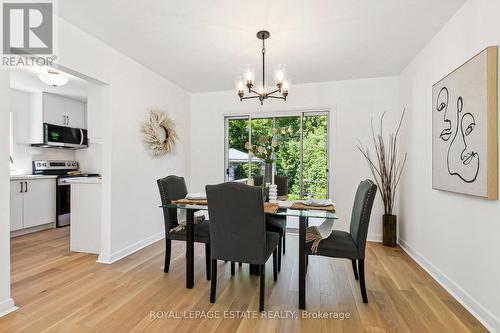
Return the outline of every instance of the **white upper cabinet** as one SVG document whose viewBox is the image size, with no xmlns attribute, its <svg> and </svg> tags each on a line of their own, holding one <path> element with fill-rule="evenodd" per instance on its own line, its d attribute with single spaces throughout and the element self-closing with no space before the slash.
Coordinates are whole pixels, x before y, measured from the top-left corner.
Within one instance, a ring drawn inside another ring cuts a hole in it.
<svg viewBox="0 0 500 333">
<path fill-rule="evenodd" d="M 85 104 L 79 101 L 67 99 L 66 102 L 66 122 L 67 120 L 66 126 L 78 128 L 87 128 L 85 118 Z"/>
<path fill-rule="evenodd" d="M 16 144 L 37 144 L 43 142 L 43 124 L 46 123 L 62 126 L 87 129 L 87 106 L 85 102 L 78 100 L 44 92 L 25 92 L 12 89 L 11 91 L 14 97 L 11 101 L 11 109 L 14 114 L 14 123 Z"/>
<path fill-rule="evenodd" d="M 58 125 L 86 129 L 86 103 L 80 101 L 48 93 L 43 93 L 43 122 Z"/>
<path fill-rule="evenodd" d="M 67 104 L 66 99 L 55 95 L 45 93 L 43 96 L 43 122 L 61 126 L 67 126 L 66 109 Z"/>
<path fill-rule="evenodd" d="M 89 141 L 93 143 L 103 143 L 103 121 L 106 121 L 105 115 L 110 108 L 109 97 L 109 86 L 105 86 L 93 84 L 89 84 L 87 88 L 87 99 L 88 97 L 87 106 L 88 132 Z"/>
</svg>

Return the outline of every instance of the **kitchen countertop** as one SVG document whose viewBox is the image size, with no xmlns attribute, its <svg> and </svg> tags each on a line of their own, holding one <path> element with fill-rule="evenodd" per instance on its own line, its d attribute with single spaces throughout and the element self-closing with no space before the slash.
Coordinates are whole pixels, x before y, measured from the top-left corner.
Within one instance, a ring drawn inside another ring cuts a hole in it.
<svg viewBox="0 0 500 333">
<path fill-rule="evenodd" d="M 21 180 L 40 179 L 55 179 L 58 177 L 55 175 L 43 175 L 21 174 L 17 175 L 15 174 L 11 174 L 10 176 L 10 180 Z"/>
<path fill-rule="evenodd" d="M 67 178 L 66 183 L 71 184 L 102 184 L 102 177 L 80 177 L 78 178 L 74 178 L 68 179 Z"/>
</svg>

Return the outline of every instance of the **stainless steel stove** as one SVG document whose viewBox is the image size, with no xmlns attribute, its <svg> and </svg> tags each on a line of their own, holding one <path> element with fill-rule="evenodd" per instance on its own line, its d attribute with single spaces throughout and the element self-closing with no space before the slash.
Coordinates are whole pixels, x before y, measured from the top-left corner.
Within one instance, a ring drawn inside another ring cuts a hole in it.
<svg viewBox="0 0 500 333">
<path fill-rule="evenodd" d="M 56 200 L 56 214 L 57 218 L 56 225 L 58 227 L 62 227 L 70 225 L 71 187 L 67 181 L 72 178 L 89 177 L 97 177 L 101 175 L 95 174 L 81 173 L 79 170 L 79 165 L 77 161 L 62 161 L 36 160 L 32 162 L 32 170 L 34 175 L 57 175 Z"/>
</svg>

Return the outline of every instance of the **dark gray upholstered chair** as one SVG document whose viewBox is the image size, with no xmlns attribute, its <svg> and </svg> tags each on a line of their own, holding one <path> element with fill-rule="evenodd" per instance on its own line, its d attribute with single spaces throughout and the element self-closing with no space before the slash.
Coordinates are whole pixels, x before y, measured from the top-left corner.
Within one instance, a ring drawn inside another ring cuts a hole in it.
<svg viewBox="0 0 500 333">
<path fill-rule="evenodd" d="M 163 205 L 170 204 L 172 200 L 176 200 L 185 198 L 188 192 L 184 178 L 173 175 L 171 175 L 156 181 L 159 189 L 161 200 Z M 186 230 L 178 231 L 169 231 L 171 230 L 179 225 L 177 218 L 177 209 L 173 208 L 163 208 L 165 228 L 165 235 L 166 245 L 165 256 L 164 273 L 169 271 L 171 252 L 171 240 L 186 241 Z M 210 252 L 209 221 L 206 220 L 194 225 L 194 242 L 205 243 L 206 271 L 207 280 L 210 280 Z"/>
<path fill-rule="evenodd" d="M 279 236 L 273 232 L 266 231 L 262 188 L 234 182 L 229 182 L 216 185 L 207 185 L 206 190 L 210 220 L 210 229 L 212 272 L 210 302 L 215 302 L 217 273 L 217 260 L 247 263 L 260 266 L 260 300 L 259 311 L 264 311 L 265 285 L 265 264 L 272 253 L 273 255 L 273 271 L 274 281 L 277 281 L 277 248 Z M 232 275 L 235 272 L 232 267 Z"/>
<path fill-rule="evenodd" d="M 365 283 L 364 265 L 365 253 L 365 249 L 371 212 L 377 190 L 377 186 L 370 180 L 364 180 L 358 186 L 355 197 L 352 212 L 349 232 L 334 230 L 330 236 L 320 242 L 316 253 L 312 253 L 309 244 L 307 244 L 307 253 L 310 255 L 317 255 L 330 257 L 351 259 L 355 278 L 360 280 L 360 288 L 364 304 L 368 302 Z M 359 278 L 358 275 L 358 266 L 359 268 Z"/>
<path fill-rule="evenodd" d="M 281 253 L 285 254 L 286 240 L 286 216 L 266 216 L 266 227 L 268 231 L 276 232 L 280 235 L 278 261 L 278 271 L 280 271 L 281 265 Z M 278 196 L 283 196 L 288 195 L 288 181 L 287 177 L 283 176 L 275 175 L 275 183 L 277 187 Z M 263 182 L 263 176 L 254 177 L 254 186 L 262 186 Z"/>
</svg>

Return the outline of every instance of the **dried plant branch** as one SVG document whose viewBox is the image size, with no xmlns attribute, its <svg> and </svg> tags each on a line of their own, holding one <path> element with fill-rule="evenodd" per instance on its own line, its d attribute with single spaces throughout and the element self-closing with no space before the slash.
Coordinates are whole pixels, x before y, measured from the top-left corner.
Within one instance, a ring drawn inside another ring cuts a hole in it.
<svg viewBox="0 0 500 333">
<path fill-rule="evenodd" d="M 396 190 L 399 184 L 403 170 L 406 164 L 407 158 L 407 152 L 401 162 L 398 158 L 398 139 L 405 112 L 404 108 L 395 133 L 389 133 L 387 144 L 384 138 L 383 127 L 384 123 L 385 111 L 380 118 L 380 129 L 376 135 L 373 123 L 373 118 L 371 118 L 371 124 L 372 138 L 375 154 L 375 158 L 371 157 L 369 149 L 367 148 L 358 140 L 359 143 L 357 147 L 367 161 L 368 165 L 377 185 L 384 204 L 384 210 L 385 214 L 392 214 L 394 206 Z"/>
</svg>

